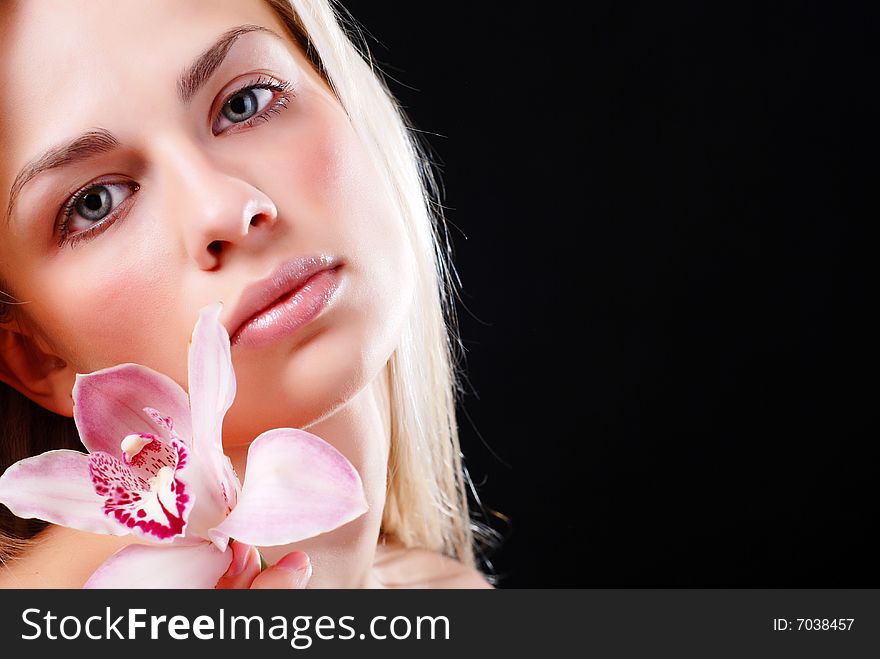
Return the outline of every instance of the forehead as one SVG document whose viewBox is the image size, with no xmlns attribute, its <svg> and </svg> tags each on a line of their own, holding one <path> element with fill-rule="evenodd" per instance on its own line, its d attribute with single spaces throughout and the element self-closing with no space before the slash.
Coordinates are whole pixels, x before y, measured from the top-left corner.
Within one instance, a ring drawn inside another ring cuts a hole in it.
<svg viewBox="0 0 880 659">
<path fill-rule="evenodd" d="M 0 145 L 16 164 L 51 145 L 98 124 L 110 128 L 122 118 L 145 115 L 145 98 L 160 103 L 177 103 L 175 86 L 178 74 L 224 32 L 239 25 L 255 24 L 285 35 L 283 24 L 263 0 L 148 0 L 20 0 L 0 2 L 0 84 L 5 92 L 0 98 Z M 4 180 L 10 178 L 8 158 L 2 170 Z M 254 44 L 250 34 L 240 41 Z"/>
<path fill-rule="evenodd" d="M 281 23 L 264 0 L 65 0 L 4 0 L 0 5 L 0 30 L 4 60 L 4 74 L 15 76 L 17 63 L 62 76 L 78 71 L 84 66 L 148 66 L 165 54 L 186 52 L 187 46 L 194 54 L 209 39 L 231 25 L 249 22 L 281 29 Z"/>
</svg>

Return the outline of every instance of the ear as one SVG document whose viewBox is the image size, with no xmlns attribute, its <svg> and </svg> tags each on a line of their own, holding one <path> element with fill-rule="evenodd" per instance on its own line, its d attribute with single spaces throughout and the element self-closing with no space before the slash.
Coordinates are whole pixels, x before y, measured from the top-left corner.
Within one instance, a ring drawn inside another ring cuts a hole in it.
<svg viewBox="0 0 880 659">
<path fill-rule="evenodd" d="M 76 374 L 62 359 L 46 351 L 31 337 L 18 330 L 5 325 L 0 325 L 0 381 L 4 382 L 44 408 L 63 416 L 72 417 L 73 404 L 72 392 Z"/>
</svg>

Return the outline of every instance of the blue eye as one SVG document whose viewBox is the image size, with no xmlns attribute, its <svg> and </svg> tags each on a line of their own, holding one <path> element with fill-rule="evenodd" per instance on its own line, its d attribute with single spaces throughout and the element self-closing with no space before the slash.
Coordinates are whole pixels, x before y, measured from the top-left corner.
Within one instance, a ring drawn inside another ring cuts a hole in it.
<svg viewBox="0 0 880 659">
<path fill-rule="evenodd" d="M 100 185 L 92 188 L 84 195 L 77 200 L 74 206 L 75 211 L 82 217 L 91 221 L 97 221 L 102 219 L 109 213 L 112 208 L 113 198 L 108 186 Z"/>
<path fill-rule="evenodd" d="M 262 89 L 253 89 L 249 88 L 238 92 L 223 106 L 222 113 L 226 118 L 235 123 L 246 120 L 255 115 L 260 110 L 261 96 L 264 108 L 273 97 L 273 95 L 270 90 Z"/>
<path fill-rule="evenodd" d="M 65 205 L 62 214 L 62 219 L 58 227 L 60 247 L 68 240 L 72 244 L 80 240 L 95 236 L 113 224 L 120 216 L 127 199 L 140 189 L 139 184 L 131 182 L 123 183 L 91 183 L 74 194 Z"/>
<path fill-rule="evenodd" d="M 212 128 L 215 135 L 223 132 L 221 124 L 224 119 L 234 126 L 250 126 L 260 121 L 267 121 L 272 116 L 287 106 L 290 100 L 294 95 L 292 85 L 288 82 L 278 82 L 260 77 L 257 81 L 237 90 L 226 100 Z"/>
</svg>

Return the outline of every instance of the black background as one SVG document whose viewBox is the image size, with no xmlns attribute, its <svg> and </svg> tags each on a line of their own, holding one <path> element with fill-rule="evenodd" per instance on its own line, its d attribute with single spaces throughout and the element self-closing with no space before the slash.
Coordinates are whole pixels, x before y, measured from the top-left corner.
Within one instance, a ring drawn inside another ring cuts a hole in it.
<svg viewBox="0 0 880 659">
<path fill-rule="evenodd" d="M 877 69 L 867 60 L 878 22 L 856 3 L 624 3 L 387 2 L 345 0 L 344 4 L 369 33 L 368 46 L 415 125 L 424 132 L 438 159 L 462 289 L 458 307 L 470 387 L 459 414 L 464 454 L 482 503 L 509 519 L 489 518 L 505 540 L 490 557 L 504 587 L 877 587 L 878 455 L 874 427 L 875 331 L 867 273 L 872 244 L 862 230 L 869 215 L 863 202 L 876 187 L 876 152 L 872 146 Z"/>
</svg>

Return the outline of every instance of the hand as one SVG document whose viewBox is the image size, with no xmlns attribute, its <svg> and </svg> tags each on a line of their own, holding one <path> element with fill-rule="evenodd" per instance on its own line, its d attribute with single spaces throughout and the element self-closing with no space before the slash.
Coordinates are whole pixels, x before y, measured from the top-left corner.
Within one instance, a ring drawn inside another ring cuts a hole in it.
<svg viewBox="0 0 880 659">
<path fill-rule="evenodd" d="M 308 555 L 303 552 L 295 551 L 284 556 L 274 565 L 261 571 L 260 558 L 255 547 L 232 542 L 233 560 L 228 570 L 217 583 L 216 589 L 304 589 L 313 573 Z"/>
</svg>

